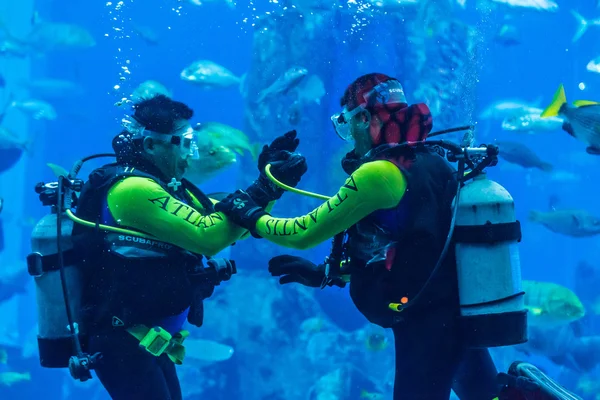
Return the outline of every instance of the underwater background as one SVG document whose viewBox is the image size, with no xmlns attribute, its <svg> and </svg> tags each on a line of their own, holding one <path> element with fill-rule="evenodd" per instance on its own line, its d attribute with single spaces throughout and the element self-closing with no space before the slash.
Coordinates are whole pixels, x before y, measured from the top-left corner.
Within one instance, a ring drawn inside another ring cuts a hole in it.
<svg viewBox="0 0 600 400">
<path fill-rule="evenodd" d="M 600 399 L 600 269 L 599 230 L 592 229 L 600 220 L 599 157 L 586 151 L 587 144 L 565 132 L 562 121 L 536 119 L 562 83 L 568 100 L 600 101 L 600 3 L 589 0 L 388 0 L 300 0 L 210 1 L 142 0 L 66 2 L 0 0 L 0 182 L 2 245 L 0 252 L 0 399 L 109 399 L 97 379 L 79 384 L 65 370 L 41 369 L 37 355 L 34 280 L 26 274 L 25 258 L 30 250 L 30 235 L 36 221 L 48 213 L 33 190 L 36 183 L 57 180 L 48 162 L 68 169 L 85 155 L 111 152 L 111 139 L 122 129 L 121 120 L 131 109 L 131 94 L 143 84 L 162 88 L 194 109 L 193 123 L 219 123 L 219 130 L 241 139 L 235 162 L 198 176 L 195 182 L 205 193 L 230 192 L 249 183 L 257 176 L 252 150 L 295 128 L 310 168 L 298 188 L 333 195 L 346 179 L 339 161 L 351 148 L 337 137 L 329 122 L 347 85 L 360 75 L 377 71 L 400 79 L 410 102 L 426 102 L 432 111 L 435 130 L 474 124 L 475 143 L 499 144 L 501 154 L 499 164 L 488 169 L 488 176 L 506 188 L 513 197 L 524 236 L 519 248 L 523 280 L 556 284 L 575 293 L 585 308 L 584 318 L 531 327 L 535 340 L 520 346 L 491 349 L 499 371 L 516 359 L 530 361 L 584 399 Z M 280 286 L 267 272 L 268 259 L 279 254 L 299 254 L 317 263 L 329 254 L 329 241 L 309 251 L 291 251 L 260 240 L 245 240 L 222 253 L 236 261 L 239 273 L 216 288 L 215 295 L 206 301 L 205 326 L 191 329 L 199 353 L 178 369 L 185 399 L 330 399 L 391 398 L 394 362 L 392 333 L 369 324 L 352 303 L 346 289 L 313 290 L 309 288 Z M 287 193 L 272 211 L 275 215 L 292 216 L 306 213 L 320 203 L 316 200 Z M 308 73 L 297 86 L 280 89 L 271 85 L 293 67 L 305 67 Z M 182 77 L 185 70 L 200 60 L 212 85 Z M 91 161 L 79 175 L 84 178 L 101 161 Z M 575 234 L 572 224 L 589 228 L 584 235 Z"/>
</svg>

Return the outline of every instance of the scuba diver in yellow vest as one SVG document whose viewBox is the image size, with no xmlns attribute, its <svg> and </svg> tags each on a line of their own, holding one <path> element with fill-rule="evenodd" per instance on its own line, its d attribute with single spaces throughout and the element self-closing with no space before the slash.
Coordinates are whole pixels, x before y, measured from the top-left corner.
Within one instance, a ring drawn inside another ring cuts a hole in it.
<svg viewBox="0 0 600 400">
<path fill-rule="evenodd" d="M 68 177 L 59 176 L 59 185 L 38 184 L 36 190 L 44 204 L 53 206 L 53 214 L 38 224 L 32 236 L 33 251 L 28 258 L 29 271 L 36 279 L 39 314 L 38 346 L 42 365 L 51 368 L 69 367 L 74 378 L 84 381 L 91 378 L 90 369 L 94 369 L 101 382 L 113 399 L 175 400 L 183 398 L 174 365 L 182 362 L 187 331 L 181 330 L 185 321 L 200 327 L 203 319 L 203 300 L 212 294 L 215 286 L 236 272 L 234 261 L 210 258 L 247 234 L 246 229 L 234 224 L 224 215 L 213 208 L 214 201 L 183 177 L 190 158 L 198 158 L 194 132 L 189 122 L 194 113 L 188 106 L 161 95 L 136 104 L 134 114 L 124 121 L 125 129 L 112 140 L 118 162 L 94 170 L 86 183 L 74 179 L 82 164 L 77 165 Z M 294 132 L 288 132 L 263 148 L 258 161 L 259 171 L 263 171 L 266 164 L 273 164 L 277 178 L 294 187 L 307 170 L 305 158 L 295 152 L 299 142 Z M 258 204 L 268 209 L 284 192 L 262 173 L 247 190 Z M 70 212 L 72 198 L 78 202 L 75 215 Z"/>
<path fill-rule="evenodd" d="M 277 256 L 269 261 L 269 271 L 284 284 L 295 282 L 311 287 L 344 286 L 349 282 L 351 298 L 361 313 L 371 322 L 394 331 L 396 357 L 394 400 L 448 400 L 452 388 L 461 400 L 490 400 L 494 398 L 517 400 L 561 398 L 572 399 L 577 397 L 537 397 L 549 379 L 533 366 L 519 362 L 509 374 L 498 374 L 487 347 L 512 345 L 526 341 L 526 312 L 520 287 L 520 266 L 516 246 L 520 239 L 520 224 L 515 219 L 513 198 L 498 184 L 485 178 L 483 169 L 497 161 L 498 148 L 494 146 L 472 148 L 441 140 L 424 140 L 429 137 L 462 129 L 452 129 L 431 134 L 432 117 L 426 104 L 408 105 L 400 81 L 385 75 L 374 73 L 357 78 L 347 89 L 341 101 L 343 111 L 332 116 L 333 127 L 344 141 L 354 140 L 355 147 L 341 162 L 349 177 L 334 197 L 318 196 L 326 201 L 308 214 L 293 218 L 276 218 L 254 202 L 248 194 L 239 190 L 214 206 L 254 235 L 286 247 L 305 250 L 333 237 L 332 253 L 323 264 L 317 265 L 303 258 L 287 255 Z M 445 159 L 459 162 L 457 171 Z"/>
</svg>

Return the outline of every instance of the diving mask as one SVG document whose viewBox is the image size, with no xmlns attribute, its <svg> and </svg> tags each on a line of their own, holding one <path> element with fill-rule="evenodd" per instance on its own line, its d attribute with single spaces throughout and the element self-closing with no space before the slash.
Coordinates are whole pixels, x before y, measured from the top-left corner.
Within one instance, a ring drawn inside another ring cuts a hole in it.
<svg viewBox="0 0 600 400">
<path fill-rule="evenodd" d="M 388 80 L 377 85 L 371 90 L 363 95 L 364 102 L 354 109 L 348 110 L 346 106 L 340 113 L 333 114 L 331 118 L 335 131 L 342 140 L 351 142 L 352 138 L 350 126 L 350 122 L 353 117 L 364 110 L 368 107 L 372 107 L 378 104 L 383 106 L 395 104 L 407 104 L 406 98 L 402 86 L 398 80 Z"/>
<path fill-rule="evenodd" d="M 149 130 L 134 119 L 123 118 L 122 123 L 124 127 L 132 136 L 132 139 L 151 137 L 156 140 L 174 145 L 179 147 L 180 157 L 183 159 L 199 159 L 199 155 L 196 131 L 188 124 L 168 134 L 161 133 Z"/>
</svg>

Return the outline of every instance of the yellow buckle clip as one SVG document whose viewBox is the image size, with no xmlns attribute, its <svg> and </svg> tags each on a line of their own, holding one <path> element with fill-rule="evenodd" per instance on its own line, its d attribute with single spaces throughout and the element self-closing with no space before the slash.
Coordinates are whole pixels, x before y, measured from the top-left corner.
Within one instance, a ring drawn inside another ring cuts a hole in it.
<svg viewBox="0 0 600 400">
<path fill-rule="evenodd" d="M 169 347 L 172 337 L 172 335 L 161 327 L 152 327 L 149 331 L 140 341 L 139 346 L 154 356 L 159 357 Z"/>
</svg>

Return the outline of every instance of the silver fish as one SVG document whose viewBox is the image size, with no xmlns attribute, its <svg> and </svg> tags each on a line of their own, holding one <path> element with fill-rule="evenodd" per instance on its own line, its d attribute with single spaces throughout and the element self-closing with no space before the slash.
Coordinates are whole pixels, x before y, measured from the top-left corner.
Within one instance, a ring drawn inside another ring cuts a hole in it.
<svg viewBox="0 0 600 400">
<path fill-rule="evenodd" d="M 504 118 L 516 115 L 524 115 L 533 113 L 541 109 L 536 107 L 537 103 L 530 104 L 517 100 L 503 100 L 492 103 L 488 106 L 480 113 L 479 118 L 482 119 L 504 119 Z"/>
<path fill-rule="evenodd" d="M 493 2 L 505 4 L 512 7 L 517 7 L 528 8 L 541 11 L 556 12 L 559 8 L 558 4 L 551 0 L 492 0 Z"/>
<path fill-rule="evenodd" d="M 296 87 L 305 78 L 308 73 L 307 68 L 295 66 L 289 69 L 267 88 L 261 91 L 258 95 L 256 102 L 260 103 L 266 100 L 267 98 L 282 94 L 287 94 L 292 89 Z"/>
<path fill-rule="evenodd" d="M 519 115 L 515 115 L 505 118 L 502 123 L 502 129 L 509 131 L 522 131 L 532 133 L 542 131 L 551 131 L 560 130 L 564 122 L 562 118 L 557 117 L 541 118 L 540 113 L 544 110 L 536 110 L 536 112 Z"/>
<path fill-rule="evenodd" d="M 182 80 L 198 85 L 203 88 L 209 89 L 216 88 L 225 88 L 241 84 L 241 78 L 236 76 L 228 69 L 209 60 L 200 60 L 194 62 L 183 70 L 180 75 Z"/>
<path fill-rule="evenodd" d="M 32 116 L 36 120 L 44 119 L 49 120 L 55 120 L 57 117 L 56 111 L 55 111 L 53 106 L 50 104 L 41 100 L 37 100 L 31 99 L 32 100 L 17 101 L 13 101 L 10 106 L 11 108 L 15 108 L 20 110 Z"/>
</svg>

